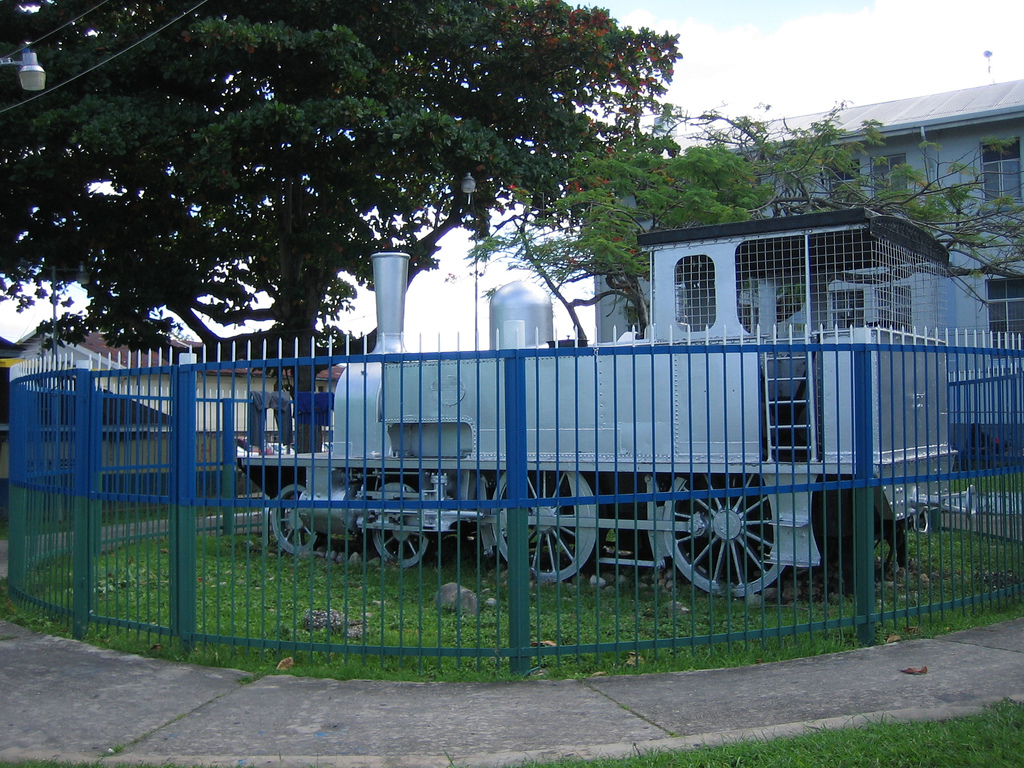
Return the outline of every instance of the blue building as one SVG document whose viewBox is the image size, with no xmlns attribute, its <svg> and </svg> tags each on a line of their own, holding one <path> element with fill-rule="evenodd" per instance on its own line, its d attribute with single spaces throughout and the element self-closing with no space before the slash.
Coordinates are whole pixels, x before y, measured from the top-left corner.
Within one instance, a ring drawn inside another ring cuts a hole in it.
<svg viewBox="0 0 1024 768">
<path fill-rule="evenodd" d="M 924 172 L 926 179 L 942 184 L 981 182 L 981 192 L 987 199 L 1005 198 L 1022 201 L 1021 138 L 1024 134 L 1024 80 L 1009 82 L 842 109 L 837 116 L 838 126 L 855 139 L 866 121 L 877 122 L 885 144 L 863 147 L 860 171 L 882 181 L 897 165 L 906 164 Z M 1024 277 L 978 273 L 952 280 L 948 288 L 946 326 L 953 328 L 985 329 L 1000 332 L 1024 333 Z M 789 129 L 805 128 L 827 116 L 825 112 L 785 119 Z M 980 266 L 973 258 L 953 252 L 950 265 L 970 271 Z M 990 264 L 1024 258 L 1024 254 L 996 251 L 985 257 Z M 1021 271 L 1019 266 L 1007 271 Z"/>
<path fill-rule="evenodd" d="M 923 172 L 927 179 L 941 185 L 968 183 L 980 185 L 979 194 L 991 199 L 1004 198 L 1022 201 L 1021 138 L 1024 134 L 1024 80 L 841 109 L 834 117 L 839 128 L 862 147 L 858 171 L 879 183 L 898 183 L 898 174 L 890 178 L 894 169 L 905 164 Z M 932 302 L 939 318 L 938 328 L 1024 333 L 1024 243 L 1015 248 L 995 249 L 984 257 L 987 264 L 1005 264 L 1002 270 L 981 270 L 982 264 L 965 253 L 950 253 L 950 270 L 958 276 L 945 281 L 936 296 L 914 296 L 917 307 Z M 900 316 L 892 304 L 899 296 L 883 296 L 868 286 L 834 284 L 830 291 L 829 301 L 836 311 L 828 317 L 828 325 L 845 326 L 844 315 L 868 324 L 884 324 L 882 316 Z M 605 342 L 616 340 L 631 324 L 620 303 L 608 298 L 597 306 L 597 340 Z M 828 111 L 779 120 L 778 134 L 806 129 L 830 116 Z M 878 145 L 861 143 L 865 122 L 876 124 L 885 141 Z"/>
</svg>

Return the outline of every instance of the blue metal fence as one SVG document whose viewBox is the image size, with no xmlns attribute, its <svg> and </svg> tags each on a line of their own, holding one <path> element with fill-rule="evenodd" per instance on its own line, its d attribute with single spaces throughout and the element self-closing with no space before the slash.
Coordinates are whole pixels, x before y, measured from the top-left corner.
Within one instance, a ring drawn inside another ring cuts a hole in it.
<svg viewBox="0 0 1024 768">
<path fill-rule="evenodd" d="M 549 663 L 596 664 L 606 653 L 619 660 L 737 641 L 782 643 L 817 632 L 851 632 L 868 644 L 886 627 L 904 626 L 952 611 L 1020 598 L 1024 577 L 1024 352 L 1007 338 L 920 335 L 856 328 L 806 339 L 725 340 L 425 354 L 395 353 L 271 357 L 27 373 L 13 382 L 10 595 L 69 621 L 78 636 L 95 623 L 200 644 L 331 655 L 365 663 L 508 665 L 514 672 Z"/>
</svg>

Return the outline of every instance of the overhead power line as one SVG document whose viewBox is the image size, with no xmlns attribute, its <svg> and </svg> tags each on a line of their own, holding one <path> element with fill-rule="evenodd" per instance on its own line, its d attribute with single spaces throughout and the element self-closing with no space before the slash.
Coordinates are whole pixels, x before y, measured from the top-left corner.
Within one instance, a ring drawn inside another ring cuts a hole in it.
<svg viewBox="0 0 1024 768">
<path fill-rule="evenodd" d="M 76 22 L 93 11 L 110 2 L 110 0 L 103 0 L 91 8 L 71 19 L 55 29 L 36 39 L 21 46 L 2 58 L 11 58 L 25 47 L 31 47 L 39 44 L 53 35 Z"/>
<path fill-rule="evenodd" d="M 157 35 L 183 18 L 193 13 L 209 0 L 201 0 L 190 8 L 182 12 L 164 24 L 148 33 L 122 50 L 110 55 L 105 59 L 62 82 L 21 101 L 0 110 L 0 115 L 32 102 L 89 74 L 99 68 L 107 64 Z"/>
</svg>

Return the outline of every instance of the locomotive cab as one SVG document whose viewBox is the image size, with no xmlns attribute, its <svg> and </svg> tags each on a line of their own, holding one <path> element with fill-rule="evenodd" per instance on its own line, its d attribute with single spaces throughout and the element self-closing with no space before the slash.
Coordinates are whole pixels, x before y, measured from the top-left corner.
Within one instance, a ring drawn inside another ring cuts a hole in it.
<svg viewBox="0 0 1024 768">
<path fill-rule="evenodd" d="M 700 335 L 717 339 L 805 337 L 816 332 L 872 327 L 906 332 L 943 325 L 943 279 L 948 269 L 948 255 L 944 248 L 922 230 L 898 218 L 874 215 L 861 209 L 650 233 L 639 238 L 652 252 L 652 335 L 655 341 L 678 341 Z"/>
<path fill-rule="evenodd" d="M 945 324 L 943 301 L 948 252 L 925 232 L 903 220 L 851 210 L 646 234 L 640 241 L 652 251 L 652 327 L 648 334 L 654 343 L 722 344 L 720 359 L 751 357 L 730 380 L 747 394 L 758 393 L 759 415 L 738 411 L 760 428 L 760 457 L 738 465 L 730 461 L 710 469 L 710 474 L 745 475 L 755 472 L 774 481 L 785 475 L 800 483 L 826 483 L 853 477 L 856 462 L 869 458 L 874 478 L 928 473 L 951 456 L 946 415 L 946 373 L 940 356 L 927 354 L 927 347 L 942 342 L 929 332 Z M 790 505 L 783 493 L 771 498 L 776 535 L 769 561 L 807 567 L 819 561 L 815 538 L 805 538 L 812 512 L 806 497 Z M 901 528 L 921 520 L 914 500 L 931 495 L 929 489 L 891 485 L 876 493 L 875 514 L 878 525 Z M 870 412 L 857 415 L 871 426 L 870 458 L 854 440 L 858 395 L 866 393 Z M 828 514 L 847 513 L 838 491 L 822 491 L 814 505 Z M 838 531 L 849 525 L 832 521 L 818 530 Z M 936 404 L 928 414 L 919 414 L 922 402 Z M 854 361 L 862 353 L 868 363 L 858 369 Z M 749 343 L 758 345 L 753 353 L 742 352 Z M 789 537 L 796 547 L 779 546 Z"/>
</svg>

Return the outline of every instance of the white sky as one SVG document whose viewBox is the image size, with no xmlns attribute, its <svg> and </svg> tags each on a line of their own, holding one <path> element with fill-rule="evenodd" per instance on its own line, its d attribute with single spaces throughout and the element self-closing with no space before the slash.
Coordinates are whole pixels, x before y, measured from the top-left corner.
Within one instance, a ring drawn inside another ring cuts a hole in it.
<svg viewBox="0 0 1024 768">
<path fill-rule="evenodd" d="M 1024 78 L 1024 47 L 1019 40 L 1024 24 L 1023 0 L 874 0 L 723 0 L 682 3 L 678 0 L 608 0 L 592 4 L 606 6 L 621 23 L 679 34 L 683 59 L 679 62 L 668 100 L 694 114 L 713 107 L 732 115 L 750 114 L 761 105 L 770 105 L 769 116 L 793 116 L 826 110 L 839 102 L 861 105 Z M 445 239 L 439 272 L 417 276 L 408 295 L 406 324 L 407 348 L 418 349 L 417 334 L 424 335 L 424 348 L 455 348 L 457 332 L 461 348 L 473 347 L 474 282 L 464 258 L 469 246 L 465 233 L 457 232 Z M 29 314 L 17 315 L 10 303 L 0 304 L 0 336 L 16 341 L 50 313 L 49 305 Z M 360 309 L 338 325 L 363 333 L 375 325 L 372 300 L 360 302 Z M 493 264 L 479 282 L 480 291 L 517 279 Z M 486 339 L 486 301 L 479 300 L 481 336 Z M 555 320 L 559 336 L 569 336 L 568 321 Z"/>
</svg>

